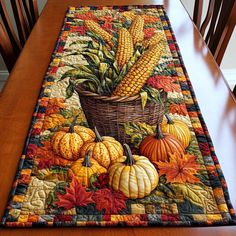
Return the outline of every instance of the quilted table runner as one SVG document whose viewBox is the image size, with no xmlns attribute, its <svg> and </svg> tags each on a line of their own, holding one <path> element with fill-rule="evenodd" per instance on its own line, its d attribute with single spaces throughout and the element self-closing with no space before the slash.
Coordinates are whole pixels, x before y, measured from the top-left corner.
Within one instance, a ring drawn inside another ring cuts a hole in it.
<svg viewBox="0 0 236 236">
<path fill-rule="evenodd" d="M 226 183 L 200 111 L 180 54 L 169 20 L 162 6 L 124 6 L 120 7 L 91 7 L 69 8 L 47 72 L 45 76 L 15 180 L 1 225 L 8 227 L 55 226 L 118 226 L 187 225 L 222 225 L 235 224 L 235 214 L 229 199 Z"/>
</svg>

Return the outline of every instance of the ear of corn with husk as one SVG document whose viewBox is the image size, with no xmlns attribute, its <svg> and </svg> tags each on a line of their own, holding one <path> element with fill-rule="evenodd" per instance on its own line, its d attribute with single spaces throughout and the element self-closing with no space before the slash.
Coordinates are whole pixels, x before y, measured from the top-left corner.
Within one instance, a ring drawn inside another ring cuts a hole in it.
<svg viewBox="0 0 236 236">
<path fill-rule="evenodd" d="M 159 32 L 157 33 L 149 39 L 144 41 L 143 44 L 144 47 L 146 48 L 151 47 L 157 44 L 162 40 L 164 39 L 164 34 Z"/>
<path fill-rule="evenodd" d="M 118 33 L 118 44 L 116 54 L 116 60 L 119 67 L 122 68 L 125 64 L 129 62 L 130 58 L 133 56 L 134 50 L 132 39 L 132 38 L 129 32 L 126 28 L 121 28 Z"/>
<path fill-rule="evenodd" d="M 101 28 L 99 24 L 92 20 L 85 20 L 84 23 L 89 30 L 87 34 L 92 40 L 81 50 L 73 53 L 80 55 L 86 60 L 88 65 L 82 65 L 72 66 L 73 68 L 65 73 L 60 79 L 70 78 L 67 90 L 67 98 L 73 95 L 76 86 L 82 86 L 85 90 L 96 93 L 103 96 L 133 96 L 141 92 L 141 96 L 145 102 L 141 105 L 145 106 L 146 101 L 152 96 L 145 90 L 141 91 L 147 80 L 152 74 L 161 56 L 165 46 L 161 41 L 164 37 L 164 33 L 156 33 L 151 39 L 143 41 L 144 37 L 143 26 L 144 28 L 144 21 L 142 15 L 134 16 L 134 18 L 128 31 L 124 26 L 119 28 L 118 34 L 116 33 L 111 34 Z M 116 53 L 114 53 L 113 49 L 116 45 Z M 107 43 L 110 47 L 105 47 Z"/>
<path fill-rule="evenodd" d="M 113 47 L 114 45 L 112 41 L 113 36 L 103 29 L 101 28 L 99 24 L 92 20 L 85 20 L 84 22 L 86 27 L 91 31 L 97 34 L 101 37 L 107 42 L 110 47 Z"/>
<path fill-rule="evenodd" d="M 140 91 L 145 84 L 147 80 L 151 75 L 155 66 L 156 66 L 157 62 L 160 58 L 165 48 L 166 47 L 162 44 L 157 44 L 146 51 L 132 67 L 124 78 L 116 88 L 114 92 L 113 91 L 113 96 L 133 96 L 140 92 Z"/>
<path fill-rule="evenodd" d="M 139 42 L 142 42 L 144 38 L 144 34 L 143 29 L 144 25 L 144 21 L 142 17 L 142 16 L 137 15 L 139 16 L 137 16 L 135 17 L 130 27 L 129 31 L 131 35 L 133 40 L 133 44 L 135 45 Z"/>
</svg>

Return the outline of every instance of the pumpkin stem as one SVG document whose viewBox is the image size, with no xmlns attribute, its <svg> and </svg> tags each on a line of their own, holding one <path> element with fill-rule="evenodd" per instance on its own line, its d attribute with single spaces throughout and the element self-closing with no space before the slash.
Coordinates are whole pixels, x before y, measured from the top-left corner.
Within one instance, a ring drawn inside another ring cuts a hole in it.
<svg viewBox="0 0 236 236">
<path fill-rule="evenodd" d="M 69 132 L 72 133 L 74 133 L 74 126 L 76 125 L 76 121 L 78 117 L 78 114 L 73 120 L 69 128 Z"/>
<path fill-rule="evenodd" d="M 159 140 L 160 139 L 164 138 L 164 136 L 161 130 L 160 125 L 158 122 L 156 129 L 156 133 L 155 138 Z"/>
<path fill-rule="evenodd" d="M 91 167 L 90 157 L 91 155 L 91 150 L 88 150 L 86 154 L 83 162 L 82 163 L 83 166 L 87 167 Z"/>
<path fill-rule="evenodd" d="M 97 129 L 95 125 L 94 129 L 96 137 L 95 141 L 98 142 L 102 142 L 102 138 Z"/>
<path fill-rule="evenodd" d="M 127 165 L 131 166 L 132 165 L 136 162 L 135 161 L 132 154 L 130 147 L 125 143 L 123 146 L 124 146 L 124 148 L 126 159 L 124 163 Z"/>
<path fill-rule="evenodd" d="M 166 115 L 165 113 L 166 120 L 167 118 L 167 123 L 170 124 L 174 124 L 174 122 L 167 113 Z"/>
</svg>

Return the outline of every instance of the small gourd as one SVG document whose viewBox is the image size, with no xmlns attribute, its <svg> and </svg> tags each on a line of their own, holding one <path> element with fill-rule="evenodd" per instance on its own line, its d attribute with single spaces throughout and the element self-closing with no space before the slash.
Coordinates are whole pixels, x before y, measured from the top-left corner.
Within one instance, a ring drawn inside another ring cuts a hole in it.
<svg viewBox="0 0 236 236">
<path fill-rule="evenodd" d="M 191 134 L 189 129 L 187 125 L 182 121 L 174 119 L 172 120 L 169 115 L 166 114 L 166 120 L 163 120 L 162 124 L 161 122 L 161 128 L 162 132 L 171 134 L 173 135 L 183 144 L 184 148 L 188 147 L 189 144 L 191 139 Z"/>
<path fill-rule="evenodd" d="M 95 160 L 90 157 L 91 155 L 91 151 L 89 150 L 86 154 L 84 158 L 81 158 L 74 162 L 72 166 L 71 165 L 71 169 L 74 175 L 77 179 L 79 183 L 83 185 L 83 186 L 90 187 L 90 179 L 93 174 L 97 174 L 99 175 L 108 171 L 103 167 Z"/>
<path fill-rule="evenodd" d="M 96 138 L 94 141 L 85 143 L 82 147 L 81 150 L 80 156 L 84 156 L 88 150 L 92 150 L 92 152 L 91 157 L 95 159 L 99 164 L 106 168 L 108 168 L 111 162 L 112 162 L 118 158 L 123 155 L 123 148 L 121 144 L 112 137 L 107 136 L 103 136 L 101 137 L 98 131 L 95 126 L 94 131 L 95 129 Z"/>
<path fill-rule="evenodd" d="M 51 142 L 53 151 L 58 155 L 68 160 L 77 160 L 79 157 L 80 150 L 84 143 L 87 142 L 92 142 L 95 138 L 95 134 L 91 129 L 81 126 L 76 126 L 75 123 L 76 118 L 72 123 L 71 126 L 63 130 L 56 132 L 53 136 Z"/>
<path fill-rule="evenodd" d="M 109 179 L 109 184 L 113 189 L 117 191 L 121 191 L 126 197 L 133 199 L 142 198 L 150 194 L 152 190 L 153 190 L 157 187 L 159 179 L 158 173 L 152 163 L 146 157 L 137 155 L 132 155 L 131 151 L 128 145 L 124 143 L 125 156 L 122 156 L 115 161 L 115 162 L 111 164 L 110 168 L 108 169 Z"/>
<path fill-rule="evenodd" d="M 174 153 L 181 154 L 185 152 L 185 150 L 183 144 L 174 136 L 170 134 L 166 133 L 162 133 L 160 128 L 160 124 L 158 124 L 156 130 L 156 134 L 154 135 L 147 136 L 141 143 L 139 148 L 140 150 L 141 155 L 143 155 L 149 158 L 152 162 L 163 161 L 168 161 L 169 159 L 169 153 Z"/>
</svg>

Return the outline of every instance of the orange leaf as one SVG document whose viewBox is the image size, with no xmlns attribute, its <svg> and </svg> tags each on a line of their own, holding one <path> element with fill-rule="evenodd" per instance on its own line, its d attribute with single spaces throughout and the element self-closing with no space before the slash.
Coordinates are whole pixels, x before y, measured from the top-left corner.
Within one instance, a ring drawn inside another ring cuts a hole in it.
<svg viewBox="0 0 236 236">
<path fill-rule="evenodd" d="M 59 112 L 60 108 L 66 108 L 65 101 L 63 98 L 54 98 L 50 99 L 47 106 L 46 115 L 55 114 Z"/>
<path fill-rule="evenodd" d="M 186 107 L 186 105 L 184 104 L 171 104 L 170 107 L 170 113 L 174 114 L 176 113 L 180 115 L 184 115 L 184 116 L 188 114 Z"/>
<path fill-rule="evenodd" d="M 194 176 L 200 168 L 200 166 L 196 161 L 196 157 L 193 155 L 187 154 L 183 154 L 180 156 L 175 153 L 173 154 L 169 154 L 170 156 L 170 161 L 168 162 L 160 162 L 156 163 L 159 169 L 159 174 L 162 175 L 166 175 L 167 182 L 172 183 L 187 183 L 185 182 L 192 183 L 198 183 L 201 181 L 195 176 Z"/>
<path fill-rule="evenodd" d="M 153 87 L 157 89 L 162 89 L 166 92 L 181 92 L 181 89 L 179 84 L 173 83 L 175 82 L 177 78 L 175 77 L 165 76 L 155 75 L 155 76 L 148 79 L 147 84 L 148 84 Z"/>
</svg>

